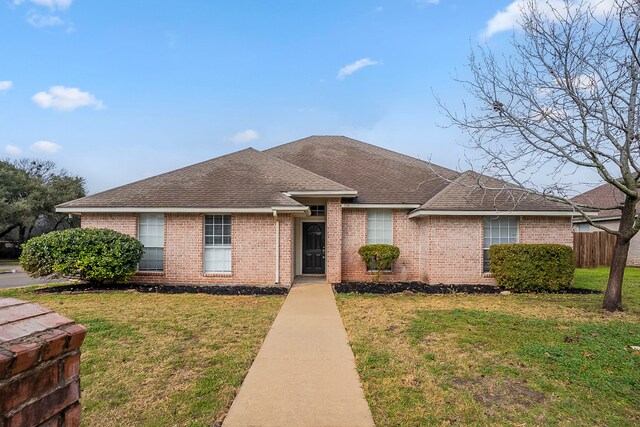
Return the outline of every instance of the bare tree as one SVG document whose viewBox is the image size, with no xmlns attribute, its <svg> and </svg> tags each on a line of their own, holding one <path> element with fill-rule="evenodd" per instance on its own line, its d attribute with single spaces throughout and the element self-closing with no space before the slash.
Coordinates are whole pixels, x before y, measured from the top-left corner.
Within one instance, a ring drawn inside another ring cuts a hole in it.
<svg viewBox="0 0 640 427">
<path fill-rule="evenodd" d="M 603 308 L 610 311 L 622 310 L 622 283 L 631 239 L 640 229 L 640 221 L 635 213 L 639 198 L 640 168 L 639 90 L 640 76 L 640 3 L 636 0 L 594 1 L 528 0 L 521 4 L 520 31 L 513 32 L 510 53 L 498 57 L 484 44 L 470 54 L 470 78 L 457 78 L 474 98 L 474 109 L 465 104 L 460 114 L 440 103 L 448 117 L 469 136 L 469 146 L 481 154 L 484 173 L 530 188 L 551 200 L 571 205 L 591 225 L 617 236 Z M 607 206 L 573 201 L 575 186 L 561 180 L 588 171 L 593 172 L 620 192 L 622 202 Z M 603 226 L 588 215 L 591 210 L 620 210 L 620 224 L 617 230 Z M 530 178 L 541 170 L 547 170 L 555 182 L 548 185 L 534 184 Z"/>
</svg>

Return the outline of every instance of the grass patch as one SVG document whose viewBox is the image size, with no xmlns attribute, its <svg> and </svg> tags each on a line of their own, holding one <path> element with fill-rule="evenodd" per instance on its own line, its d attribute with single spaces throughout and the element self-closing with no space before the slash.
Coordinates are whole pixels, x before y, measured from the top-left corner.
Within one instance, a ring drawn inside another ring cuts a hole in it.
<svg viewBox="0 0 640 427">
<path fill-rule="evenodd" d="M 482 295 L 338 295 L 338 302 L 356 358 L 357 365 L 377 426 L 408 425 L 638 425 L 640 418 L 640 355 L 628 352 L 627 345 L 640 345 L 640 268 L 627 271 L 624 292 L 625 313 L 605 314 L 600 309 L 602 295 L 514 294 L 506 296 Z M 603 291 L 609 270 L 600 268 L 591 270 L 576 270 L 576 286 Z"/>
<path fill-rule="evenodd" d="M 81 382 L 82 388 L 83 426 L 112 426 L 131 425 L 154 426 L 210 426 L 213 422 L 222 418 L 228 409 L 284 299 L 282 296 L 217 296 L 197 294 L 163 295 L 132 292 L 117 292 L 67 295 L 38 295 L 28 292 L 34 288 L 0 290 L 0 297 L 13 297 L 31 301 L 51 308 L 88 327 L 88 334 L 82 349 Z"/>
</svg>

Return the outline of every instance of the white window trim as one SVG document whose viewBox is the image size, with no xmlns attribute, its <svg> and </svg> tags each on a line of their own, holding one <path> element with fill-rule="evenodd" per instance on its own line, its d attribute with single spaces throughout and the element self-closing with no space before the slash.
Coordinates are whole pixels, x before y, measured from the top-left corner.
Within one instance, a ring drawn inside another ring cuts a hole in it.
<svg viewBox="0 0 640 427">
<path fill-rule="evenodd" d="M 484 269 L 485 261 L 485 251 L 488 251 L 491 245 L 489 247 L 485 247 L 486 233 L 486 220 L 488 219 L 492 220 L 509 218 L 513 218 L 513 216 L 495 217 L 490 217 L 484 216 L 482 219 L 482 228 L 483 232 L 482 239 L 482 262 L 481 269 L 484 276 L 490 277 L 490 271 Z M 520 243 L 520 217 L 515 217 L 517 233 L 516 234 L 516 241 L 512 243 Z"/>
<path fill-rule="evenodd" d="M 137 271 L 138 273 L 149 274 L 163 274 L 165 269 L 164 251 L 165 237 L 165 217 L 163 213 L 162 218 L 162 246 L 147 246 L 143 244 L 145 248 L 157 249 L 161 248 L 163 253 L 162 258 L 162 269 L 158 270 L 146 270 L 148 269 L 140 270 L 140 264 L 138 264 Z M 139 241 L 141 239 L 141 235 L 140 231 L 142 223 L 142 216 L 145 213 L 141 213 L 138 217 L 137 222 L 137 237 Z"/>
<path fill-rule="evenodd" d="M 203 249 L 202 258 L 203 274 L 207 276 L 224 275 L 233 275 L 233 263 L 232 250 L 233 252 L 232 244 L 222 244 L 216 245 L 214 244 L 206 245 L 206 216 L 230 216 L 231 232 L 230 238 L 232 239 L 233 237 L 232 215 L 229 213 L 209 213 L 204 215 L 203 220 Z M 206 270 L 206 253 L 207 249 L 228 249 L 230 252 L 229 270 Z"/>
</svg>

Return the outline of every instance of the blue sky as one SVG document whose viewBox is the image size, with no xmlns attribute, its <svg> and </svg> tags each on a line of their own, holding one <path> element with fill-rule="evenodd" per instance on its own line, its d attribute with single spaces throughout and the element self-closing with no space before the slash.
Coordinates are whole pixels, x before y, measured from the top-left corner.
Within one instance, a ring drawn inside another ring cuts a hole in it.
<svg viewBox="0 0 640 427">
<path fill-rule="evenodd" d="M 308 1 L 178 1 L 0 0 L 0 149 L 5 157 L 36 157 L 50 159 L 71 172 L 85 176 L 91 193 L 250 146 L 263 149 L 313 134 L 342 134 L 458 169 L 464 137 L 458 130 L 439 127 L 447 122 L 438 109 L 433 93 L 455 106 L 465 94 L 451 78 L 456 71 L 463 71 L 471 45 L 485 39 L 497 50 L 507 47 L 513 17 L 509 13 L 510 0 L 476 1 L 448 0 Z"/>
</svg>

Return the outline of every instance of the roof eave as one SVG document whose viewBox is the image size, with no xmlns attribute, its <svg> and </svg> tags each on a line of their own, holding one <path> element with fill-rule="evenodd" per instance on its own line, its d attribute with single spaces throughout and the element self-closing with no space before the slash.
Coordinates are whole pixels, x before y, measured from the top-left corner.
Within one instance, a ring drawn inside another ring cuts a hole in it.
<svg viewBox="0 0 640 427">
<path fill-rule="evenodd" d="M 72 207 L 68 207 L 60 206 L 56 208 L 56 212 L 73 214 L 92 213 L 271 213 L 275 211 L 282 213 L 304 213 L 310 209 L 306 206 L 282 206 L 260 207 L 245 208 L 205 207 Z"/>
<path fill-rule="evenodd" d="M 571 211 L 530 211 L 524 210 L 520 211 L 516 210 L 507 211 L 485 210 L 470 211 L 456 210 L 415 210 L 408 215 L 409 218 L 432 216 L 497 216 L 495 215 L 504 216 L 563 216 L 570 217 L 575 215 L 575 212 Z"/>
<path fill-rule="evenodd" d="M 282 193 L 289 197 L 308 197 L 313 198 L 336 197 L 344 197 L 353 198 L 357 196 L 357 190 L 321 190 L 319 191 L 289 191 Z"/>
</svg>

